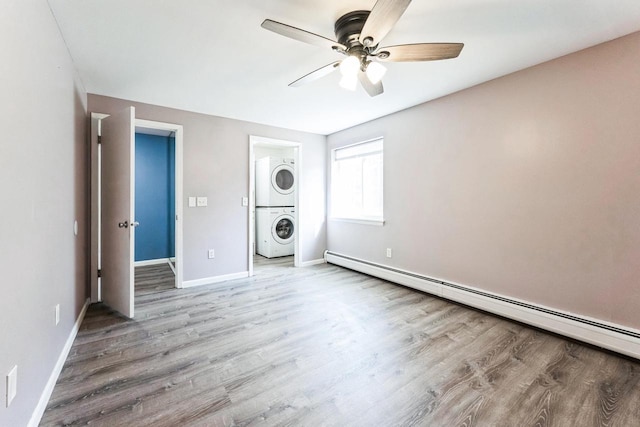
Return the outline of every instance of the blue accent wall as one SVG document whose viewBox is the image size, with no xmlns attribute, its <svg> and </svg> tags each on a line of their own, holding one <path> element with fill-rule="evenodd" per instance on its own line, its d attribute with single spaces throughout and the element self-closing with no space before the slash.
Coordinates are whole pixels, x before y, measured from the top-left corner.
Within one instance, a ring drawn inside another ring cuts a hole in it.
<svg viewBox="0 0 640 427">
<path fill-rule="evenodd" d="M 169 150 L 169 221 L 168 225 L 169 231 L 169 246 L 170 258 L 175 256 L 175 178 L 175 138 L 173 137 L 168 138 Z"/>
<path fill-rule="evenodd" d="M 175 138 L 141 134 L 135 133 L 135 212 L 136 220 L 140 223 L 135 232 L 135 260 L 138 261 L 174 257 L 175 243 Z"/>
</svg>

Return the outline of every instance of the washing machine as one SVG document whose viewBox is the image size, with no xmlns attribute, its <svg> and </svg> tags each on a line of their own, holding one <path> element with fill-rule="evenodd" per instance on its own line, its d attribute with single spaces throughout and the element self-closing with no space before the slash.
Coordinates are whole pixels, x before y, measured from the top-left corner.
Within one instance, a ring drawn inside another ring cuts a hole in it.
<svg viewBox="0 0 640 427">
<path fill-rule="evenodd" d="M 260 255 L 269 258 L 294 255 L 294 233 L 295 227 L 294 222 L 295 208 L 291 207 L 265 207 L 261 208 L 256 208 L 256 252 Z"/>
<path fill-rule="evenodd" d="M 260 159 L 255 162 L 255 185 L 256 206 L 263 207 L 286 206 L 295 206 L 295 170 L 294 159 L 275 157 L 271 156 Z"/>
</svg>

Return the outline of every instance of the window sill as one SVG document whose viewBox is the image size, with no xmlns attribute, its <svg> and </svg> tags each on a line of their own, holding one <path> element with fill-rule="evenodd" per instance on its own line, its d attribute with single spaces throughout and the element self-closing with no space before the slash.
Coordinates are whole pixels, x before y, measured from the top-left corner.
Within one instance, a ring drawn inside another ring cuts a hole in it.
<svg viewBox="0 0 640 427">
<path fill-rule="evenodd" d="M 343 222 L 353 223 L 365 225 L 382 226 L 385 224 L 384 219 L 376 220 L 370 219 L 350 218 L 330 217 L 329 219 L 330 221 Z"/>
</svg>

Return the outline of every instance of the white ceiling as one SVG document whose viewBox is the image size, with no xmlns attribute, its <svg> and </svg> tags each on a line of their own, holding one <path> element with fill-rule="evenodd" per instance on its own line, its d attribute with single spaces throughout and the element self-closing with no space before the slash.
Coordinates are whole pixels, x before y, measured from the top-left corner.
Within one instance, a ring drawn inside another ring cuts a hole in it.
<svg viewBox="0 0 640 427">
<path fill-rule="evenodd" d="M 329 134 L 569 53 L 640 30 L 640 0 L 414 0 L 381 45 L 425 42 L 464 42 L 465 46 L 459 58 L 445 61 L 417 63 L 388 63 L 383 95 L 371 99 L 360 87 L 354 93 L 338 87 L 339 72 L 303 87 L 289 88 L 288 83 L 320 67 L 342 58 L 339 54 L 289 39 L 261 28 L 261 23 L 266 17 L 334 39 L 333 26 L 336 19 L 348 11 L 373 8 L 375 0 L 88 0 L 48 0 L 87 92 L 321 134 Z"/>
</svg>

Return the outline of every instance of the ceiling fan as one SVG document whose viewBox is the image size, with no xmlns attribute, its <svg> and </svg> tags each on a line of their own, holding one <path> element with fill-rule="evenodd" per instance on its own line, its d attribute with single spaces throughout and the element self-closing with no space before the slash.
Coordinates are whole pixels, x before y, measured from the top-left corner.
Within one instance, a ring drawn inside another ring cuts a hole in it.
<svg viewBox="0 0 640 427">
<path fill-rule="evenodd" d="M 342 76 L 339 86 L 351 90 L 355 90 L 359 81 L 367 93 L 373 97 L 383 93 L 383 86 L 381 80 L 387 69 L 378 62 L 407 62 L 441 60 L 458 57 L 463 47 L 464 43 L 424 43 L 379 47 L 379 43 L 393 27 L 409 5 L 412 0 L 378 0 L 371 11 L 360 10 L 347 13 L 335 22 L 335 33 L 337 41 L 282 23 L 267 19 L 261 24 L 263 28 L 293 39 L 322 47 L 326 47 L 347 57 L 324 66 L 292 82 L 289 86 L 296 87 L 309 83 L 340 69 Z"/>
</svg>

